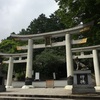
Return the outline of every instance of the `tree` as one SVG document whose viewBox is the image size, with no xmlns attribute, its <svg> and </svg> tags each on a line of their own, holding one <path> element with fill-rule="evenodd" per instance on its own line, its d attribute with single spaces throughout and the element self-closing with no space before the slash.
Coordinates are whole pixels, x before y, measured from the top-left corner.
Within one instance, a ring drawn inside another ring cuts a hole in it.
<svg viewBox="0 0 100 100">
<path fill-rule="evenodd" d="M 86 23 L 92 21 L 94 21 L 94 25 L 89 32 L 86 33 L 88 34 L 83 34 L 84 37 L 88 37 L 88 43 L 85 45 L 95 45 L 100 43 L 100 28 L 99 30 L 100 26 L 100 1 L 98 0 L 56 0 L 54 1 L 58 2 L 59 8 L 57 12 L 57 13 L 60 17 L 63 22 L 66 26 L 66 27 L 70 27 L 80 24 L 80 22 Z"/>
<path fill-rule="evenodd" d="M 20 31 L 20 35 L 24 35 L 28 33 L 27 32 L 25 29 L 23 29 Z"/>
<path fill-rule="evenodd" d="M 58 78 L 62 78 L 58 76 L 62 76 L 61 75 L 64 77 L 66 77 L 65 73 L 66 73 L 65 61 L 65 57 L 63 56 L 61 56 L 54 53 L 56 53 L 55 50 L 51 49 L 45 49 L 41 54 L 37 55 L 35 60 L 33 64 L 34 64 L 34 67 L 33 68 L 36 73 L 37 71 L 40 72 L 41 78 L 42 79 L 53 79 L 53 72 L 57 73 L 56 74 L 57 79 Z"/>
<path fill-rule="evenodd" d="M 43 14 L 39 15 L 40 16 L 36 19 L 33 20 L 33 22 L 32 20 L 30 24 L 26 30 L 27 30 L 28 34 L 32 34 L 43 33 L 53 31 L 60 30 L 65 28 L 65 25 L 61 22 L 59 17 L 56 16 L 56 14 L 51 14 L 49 18 L 48 18 Z"/>
<path fill-rule="evenodd" d="M 13 40 L 11 40 L 7 39 L 6 41 L 6 39 L 4 40 L 0 43 L 0 52 L 7 53 L 13 53 L 17 52 L 16 46 L 19 44 Z"/>
<path fill-rule="evenodd" d="M 39 16 L 37 19 L 35 19 L 32 21 L 31 22 L 27 29 L 28 33 L 29 34 L 33 34 L 46 32 L 47 28 L 46 30 L 47 26 L 47 23 L 48 19 L 44 14 L 42 14 L 40 15 Z"/>
<path fill-rule="evenodd" d="M 63 20 L 68 23 L 65 23 L 71 26 L 75 24 L 79 24 L 81 22 L 85 22 L 85 23 L 93 20 L 97 23 L 99 19 L 100 21 L 100 12 L 99 7 L 100 9 L 100 4 L 99 0 L 91 0 L 93 1 L 89 0 L 56 0 L 54 1 L 58 2 L 59 8 L 58 12 L 60 16 L 62 19 Z M 71 25 L 70 23 L 71 21 Z"/>
</svg>

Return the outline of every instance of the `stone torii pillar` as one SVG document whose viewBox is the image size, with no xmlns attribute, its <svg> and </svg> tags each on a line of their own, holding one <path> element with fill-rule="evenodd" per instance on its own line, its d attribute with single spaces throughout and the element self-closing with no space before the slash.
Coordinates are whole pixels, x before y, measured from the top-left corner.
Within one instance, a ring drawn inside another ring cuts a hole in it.
<svg viewBox="0 0 100 100">
<path fill-rule="evenodd" d="M 96 86 L 100 86 L 100 73 L 99 64 L 97 51 L 95 48 L 93 51 L 93 58 L 94 68 L 95 76 Z"/>
<path fill-rule="evenodd" d="M 72 78 L 73 74 L 73 60 L 71 48 L 71 39 L 70 34 L 66 34 L 65 36 L 66 42 L 66 56 L 67 70 L 67 77 L 70 77 L 71 76 Z M 68 83 L 68 85 L 69 85 L 69 84 Z"/>
<path fill-rule="evenodd" d="M 33 87 L 32 84 L 32 72 L 33 58 L 33 40 L 32 39 L 28 39 L 28 49 L 27 60 L 26 71 L 25 84 L 22 88 L 32 88 Z"/>
<path fill-rule="evenodd" d="M 8 72 L 7 79 L 6 88 L 12 88 L 13 86 L 12 87 L 12 82 L 13 70 L 13 57 L 9 57 L 9 63 Z"/>
</svg>

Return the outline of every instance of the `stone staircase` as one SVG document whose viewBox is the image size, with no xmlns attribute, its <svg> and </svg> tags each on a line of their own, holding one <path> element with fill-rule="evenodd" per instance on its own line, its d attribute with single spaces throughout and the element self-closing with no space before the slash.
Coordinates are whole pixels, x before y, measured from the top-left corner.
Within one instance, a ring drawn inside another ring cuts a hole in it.
<svg viewBox="0 0 100 100">
<path fill-rule="evenodd" d="M 51 98 L 41 97 L 43 98 L 39 97 L 21 97 L 9 96 L 0 96 L 0 100 L 63 100 L 65 99 L 57 98 Z"/>
<path fill-rule="evenodd" d="M 0 94 L 0 100 L 64 100 L 68 97 L 64 96 L 57 96 L 43 95 L 25 95 L 11 94 Z M 72 99 L 67 99 L 70 100 L 74 100 Z"/>
<path fill-rule="evenodd" d="M 94 94 L 89 95 L 85 96 L 87 95 L 76 95 L 68 96 L 70 95 L 66 96 L 52 95 L 26 95 L 22 94 L 24 95 L 20 94 L 22 95 L 18 94 L 0 94 L 0 100 L 78 100 L 76 99 L 81 100 L 91 100 L 89 99 L 96 100 L 100 100 L 100 95 L 98 94 L 92 95 Z"/>
</svg>

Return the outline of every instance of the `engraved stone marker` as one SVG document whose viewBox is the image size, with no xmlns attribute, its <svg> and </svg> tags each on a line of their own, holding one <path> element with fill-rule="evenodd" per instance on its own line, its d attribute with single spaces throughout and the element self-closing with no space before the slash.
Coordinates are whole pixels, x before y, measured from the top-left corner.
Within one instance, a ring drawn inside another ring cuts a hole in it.
<svg viewBox="0 0 100 100">
<path fill-rule="evenodd" d="M 85 93 L 95 93 L 95 91 L 94 87 L 92 83 L 91 75 L 91 71 L 89 70 L 81 71 L 83 70 L 76 70 L 78 71 L 74 71 L 74 80 L 72 92 L 74 94 L 78 93 L 78 94 L 82 93 L 80 94 Z"/>
</svg>

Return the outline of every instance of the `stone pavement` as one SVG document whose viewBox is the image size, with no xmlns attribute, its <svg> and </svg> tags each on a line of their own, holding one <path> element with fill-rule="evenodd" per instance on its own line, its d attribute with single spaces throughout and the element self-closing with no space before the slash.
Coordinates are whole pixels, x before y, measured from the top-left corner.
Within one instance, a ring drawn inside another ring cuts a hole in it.
<svg viewBox="0 0 100 100">
<path fill-rule="evenodd" d="M 99 92 L 95 94 L 80 94 L 82 95 L 78 94 L 71 94 L 71 90 L 70 89 L 58 88 L 37 88 L 25 89 L 17 88 L 13 88 L 11 89 L 7 89 L 7 91 L 5 92 L 0 92 L 0 100 L 71 100 L 84 99 L 82 100 L 86 99 L 88 100 L 92 98 L 92 100 L 100 100 L 100 94 L 99 94 L 100 92 Z"/>
</svg>

